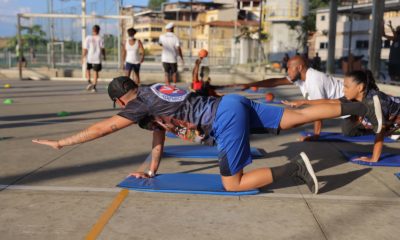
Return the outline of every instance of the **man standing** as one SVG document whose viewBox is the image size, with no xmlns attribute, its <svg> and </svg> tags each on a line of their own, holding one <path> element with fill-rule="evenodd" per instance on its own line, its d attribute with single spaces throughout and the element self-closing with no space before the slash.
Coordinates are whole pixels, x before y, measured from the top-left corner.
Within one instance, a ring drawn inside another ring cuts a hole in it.
<svg viewBox="0 0 400 240">
<path fill-rule="evenodd" d="M 383 31 L 383 36 L 389 40 L 393 41 L 392 42 L 390 49 L 389 60 L 388 70 L 390 77 L 392 81 L 400 81 L 400 26 L 397 26 L 395 30 L 393 27 L 391 21 L 390 20 L 388 26 L 389 26 L 393 34 L 392 36 L 386 35 L 385 31 Z"/>
<path fill-rule="evenodd" d="M 159 44 L 163 47 L 161 59 L 163 66 L 165 74 L 165 83 L 169 86 L 172 77 L 173 84 L 176 84 L 177 78 L 177 53 L 181 59 L 183 64 L 184 64 L 183 56 L 178 37 L 174 33 L 174 23 L 170 23 L 165 26 L 167 32 L 159 37 Z"/>
<path fill-rule="evenodd" d="M 86 89 L 92 92 L 97 92 L 96 86 L 98 81 L 99 73 L 102 69 L 101 58 L 102 54 L 105 62 L 106 58 L 103 38 L 99 35 L 100 29 L 99 25 L 94 25 L 92 29 L 92 35 L 86 36 L 84 47 L 82 53 L 82 64 L 84 64 L 86 57 L 86 77 L 89 83 Z M 92 83 L 91 78 L 90 71 L 92 68 L 94 71 L 94 76 Z"/>
</svg>

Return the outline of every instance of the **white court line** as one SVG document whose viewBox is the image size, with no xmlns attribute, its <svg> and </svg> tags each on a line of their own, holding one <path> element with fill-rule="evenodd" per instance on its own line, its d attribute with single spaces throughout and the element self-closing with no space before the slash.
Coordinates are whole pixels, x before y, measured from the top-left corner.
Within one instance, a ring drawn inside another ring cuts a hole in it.
<svg viewBox="0 0 400 240">
<path fill-rule="evenodd" d="M 359 196 L 352 196 L 330 195 L 294 194 L 270 193 L 262 193 L 257 195 L 242 196 L 239 198 L 252 198 L 256 197 L 275 198 L 303 199 L 326 200 L 341 200 L 365 202 L 365 201 L 384 202 L 389 202 L 400 203 L 400 198 L 396 197 L 389 198 L 381 197 Z M 84 187 L 73 187 L 51 186 L 40 186 L 18 185 L 0 185 L 0 189 L 15 190 L 45 191 L 55 191 L 78 192 L 119 192 L 122 190 L 116 187 L 114 188 L 106 188 Z"/>
<path fill-rule="evenodd" d="M 297 198 L 305 199 L 326 200 L 332 200 L 363 201 L 389 202 L 395 202 L 400 203 L 400 198 L 398 197 L 382 197 L 360 196 L 353 196 L 331 195 L 324 195 L 302 194 L 291 194 L 271 193 L 260 193 L 262 194 L 252 195 L 255 197 L 281 198 L 292 198 L 299 199 Z"/>
<path fill-rule="evenodd" d="M 119 188 L 105 188 L 85 187 L 72 187 L 52 186 L 39 186 L 19 185 L 0 185 L 0 189 L 13 190 L 23 190 L 44 191 L 57 191 L 78 192 L 119 192 L 122 190 Z"/>
</svg>

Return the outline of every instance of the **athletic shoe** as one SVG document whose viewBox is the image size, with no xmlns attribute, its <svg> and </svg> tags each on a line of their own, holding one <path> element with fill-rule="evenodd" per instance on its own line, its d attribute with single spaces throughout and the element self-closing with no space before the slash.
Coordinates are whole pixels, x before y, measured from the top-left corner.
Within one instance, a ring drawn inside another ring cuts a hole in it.
<svg viewBox="0 0 400 240">
<path fill-rule="evenodd" d="M 309 159 L 305 153 L 301 152 L 296 158 L 292 160 L 298 167 L 297 171 L 292 175 L 293 178 L 301 183 L 305 183 L 313 194 L 317 194 L 318 192 L 318 181 L 311 164 Z"/>
<path fill-rule="evenodd" d="M 93 93 L 96 93 L 97 91 L 97 89 L 96 88 L 92 88 L 90 91 Z"/>
<path fill-rule="evenodd" d="M 383 120 L 382 115 L 382 110 L 380 101 L 378 95 L 374 95 L 372 100 L 370 99 L 364 101 L 364 102 L 367 107 L 367 112 L 365 116 L 371 123 L 373 127 L 374 132 L 376 133 L 380 133 L 382 129 Z"/>
<path fill-rule="evenodd" d="M 93 90 L 94 86 L 95 85 L 93 85 L 90 83 L 89 83 L 86 88 L 87 91 L 89 91 Z"/>
</svg>

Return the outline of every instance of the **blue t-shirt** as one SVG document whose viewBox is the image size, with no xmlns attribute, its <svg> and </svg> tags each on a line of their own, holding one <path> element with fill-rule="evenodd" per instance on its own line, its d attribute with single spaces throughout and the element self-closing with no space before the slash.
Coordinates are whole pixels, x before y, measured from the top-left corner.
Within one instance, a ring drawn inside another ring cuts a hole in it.
<svg viewBox="0 0 400 240">
<path fill-rule="evenodd" d="M 162 129 L 171 132 L 184 139 L 209 145 L 214 145 L 214 140 L 210 135 L 217 107 L 220 100 L 219 98 L 201 96 L 175 87 L 162 84 L 155 84 L 148 86 L 142 86 L 138 88 L 137 97 L 133 100 L 129 102 L 126 106 L 118 115 L 128 119 L 139 124 L 140 127 L 151 130 Z"/>
</svg>

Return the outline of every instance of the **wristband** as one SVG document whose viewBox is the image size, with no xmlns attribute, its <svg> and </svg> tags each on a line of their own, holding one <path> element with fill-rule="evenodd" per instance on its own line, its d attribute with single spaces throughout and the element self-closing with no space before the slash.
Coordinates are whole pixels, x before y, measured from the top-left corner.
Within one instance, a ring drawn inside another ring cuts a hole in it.
<svg viewBox="0 0 400 240">
<path fill-rule="evenodd" d="M 154 177 L 155 175 L 153 171 L 149 170 L 147 173 L 149 177 Z"/>
</svg>

